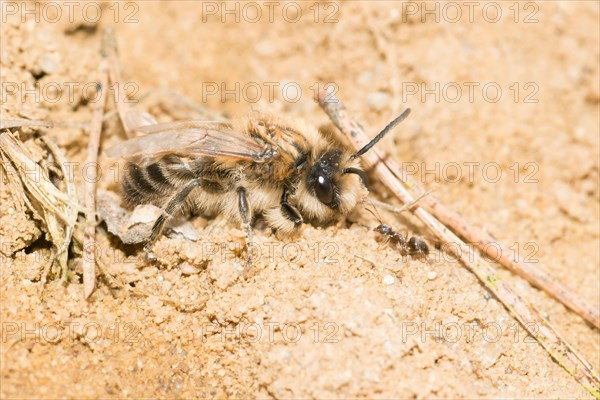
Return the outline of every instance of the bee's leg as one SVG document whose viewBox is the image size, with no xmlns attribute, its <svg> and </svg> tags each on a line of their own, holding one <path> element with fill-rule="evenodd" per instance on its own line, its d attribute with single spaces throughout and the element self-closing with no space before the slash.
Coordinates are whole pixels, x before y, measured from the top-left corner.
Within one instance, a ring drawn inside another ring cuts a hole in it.
<svg viewBox="0 0 600 400">
<path fill-rule="evenodd" d="M 251 251 L 250 244 L 252 239 L 251 216 L 251 210 L 248 203 L 246 189 L 243 187 L 237 187 L 238 199 L 238 205 L 242 223 L 244 229 L 246 234 L 246 244 L 248 251 L 248 256 L 247 265 L 251 265 Z"/>
<path fill-rule="evenodd" d="M 281 207 L 281 211 L 283 216 L 294 223 L 294 227 L 296 228 L 302 224 L 303 219 L 298 209 L 288 203 L 288 199 L 289 193 L 287 187 L 283 192 L 280 203 Z"/>
<path fill-rule="evenodd" d="M 276 233 L 277 237 L 281 235 L 286 237 L 299 231 L 299 228 L 303 222 L 302 216 L 296 207 L 292 206 L 288 201 L 289 192 L 287 188 L 283 192 L 278 206 L 271 207 L 263 211 L 263 214 L 268 224 Z"/>
<path fill-rule="evenodd" d="M 192 190 L 201 185 L 201 179 L 195 179 L 191 181 L 171 198 L 168 202 L 162 213 L 154 224 L 149 238 L 145 247 L 146 259 L 150 259 L 150 252 L 153 244 L 161 232 L 167 220 L 174 212 L 185 200 Z"/>
</svg>

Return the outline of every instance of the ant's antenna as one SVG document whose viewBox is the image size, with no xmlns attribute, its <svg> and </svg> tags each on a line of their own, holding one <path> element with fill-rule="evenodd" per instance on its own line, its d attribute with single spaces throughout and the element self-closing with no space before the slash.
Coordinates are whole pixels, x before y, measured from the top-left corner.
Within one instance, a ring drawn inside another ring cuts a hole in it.
<svg viewBox="0 0 600 400">
<path fill-rule="evenodd" d="M 372 210 L 369 208 L 365 207 L 365 210 L 372 214 L 378 221 L 380 224 L 383 223 L 380 215 L 372 201 L 369 198 L 368 201 L 373 208 L 373 210 Z"/>
</svg>

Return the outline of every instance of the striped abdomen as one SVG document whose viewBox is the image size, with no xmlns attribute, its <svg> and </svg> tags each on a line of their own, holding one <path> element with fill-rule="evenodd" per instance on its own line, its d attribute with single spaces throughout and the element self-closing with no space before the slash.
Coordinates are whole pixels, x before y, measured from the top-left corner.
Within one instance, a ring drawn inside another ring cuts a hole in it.
<svg viewBox="0 0 600 400">
<path fill-rule="evenodd" d="M 142 159 L 128 162 L 125 166 L 125 170 L 122 176 L 122 185 L 125 199 L 128 204 L 132 206 L 140 204 L 153 204 L 160 207 L 182 186 L 196 178 L 196 174 L 177 156 L 170 155 L 160 158 L 156 158 Z"/>
<path fill-rule="evenodd" d="M 175 194 L 188 183 L 195 179 L 201 179 L 201 190 L 211 193 L 223 193 L 227 188 L 227 182 L 231 180 L 229 174 L 225 170 L 218 168 L 212 160 L 206 158 L 193 160 L 173 155 L 168 155 L 158 158 L 148 158 L 127 162 L 122 178 L 122 184 L 125 201 L 132 206 L 143 204 L 152 204 L 161 207 Z"/>
</svg>

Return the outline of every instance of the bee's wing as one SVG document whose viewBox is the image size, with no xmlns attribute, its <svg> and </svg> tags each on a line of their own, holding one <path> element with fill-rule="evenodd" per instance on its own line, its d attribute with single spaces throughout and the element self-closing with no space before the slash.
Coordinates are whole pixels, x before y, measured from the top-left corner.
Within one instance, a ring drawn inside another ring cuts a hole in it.
<svg viewBox="0 0 600 400">
<path fill-rule="evenodd" d="M 146 112 L 135 109 L 129 109 L 125 115 L 124 122 L 128 129 L 133 130 L 137 130 L 141 127 L 155 124 L 159 124 L 154 117 L 150 114 Z"/>
<path fill-rule="evenodd" d="M 263 161 L 270 156 L 265 147 L 248 136 L 234 129 L 227 123 L 215 121 L 177 121 L 173 122 L 138 126 L 135 130 L 147 134 L 123 142 L 107 150 L 107 155 L 113 158 L 130 158 L 140 155 L 155 155 L 169 153 L 175 153 L 200 156 L 226 156 L 257 161 Z"/>
</svg>

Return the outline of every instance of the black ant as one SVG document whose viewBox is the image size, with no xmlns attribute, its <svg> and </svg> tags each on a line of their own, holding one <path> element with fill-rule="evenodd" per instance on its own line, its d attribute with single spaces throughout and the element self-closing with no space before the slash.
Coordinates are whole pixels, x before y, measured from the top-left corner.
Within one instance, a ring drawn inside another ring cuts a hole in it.
<svg viewBox="0 0 600 400">
<path fill-rule="evenodd" d="M 417 259 L 426 258 L 429 254 L 429 247 L 425 241 L 421 238 L 416 236 L 412 236 L 409 240 L 406 245 L 408 249 L 408 254 Z"/>
<path fill-rule="evenodd" d="M 398 250 L 404 256 L 409 255 L 414 258 L 418 259 L 425 258 L 429 255 L 429 247 L 424 240 L 417 236 L 410 237 L 407 241 L 403 235 L 396 231 L 390 226 L 386 224 L 383 224 L 380 216 L 375 207 L 373 206 L 375 212 L 374 212 L 368 208 L 364 208 L 368 211 L 378 220 L 379 225 L 373 229 L 375 231 L 384 236 L 383 244 L 386 245 L 390 244 L 393 248 Z"/>
</svg>

